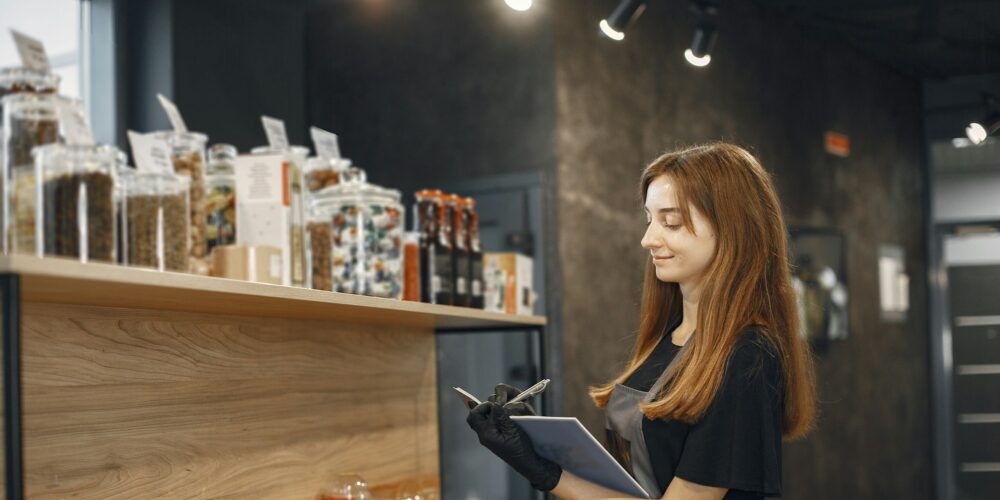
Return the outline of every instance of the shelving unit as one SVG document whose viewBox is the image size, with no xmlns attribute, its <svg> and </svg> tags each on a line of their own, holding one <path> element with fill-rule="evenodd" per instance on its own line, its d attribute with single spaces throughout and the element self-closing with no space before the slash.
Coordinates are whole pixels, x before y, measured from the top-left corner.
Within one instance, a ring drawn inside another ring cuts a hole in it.
<svg viewBox="0 0 1000 500">
<path fill-rule="evenodd" d="M 338 472 L 359 472 L 371 483 L 385 487 L 412 480 L 436 489 L 439 485 L 435 331 L 543 330 L 546 318 L 503 315 L 474 310 L 116 266 L 18 255 L 0 258 L 4 355 L 5 490 L 8 498 L 198 498 L 202 497 L 311 498 Z"/>
</svg>

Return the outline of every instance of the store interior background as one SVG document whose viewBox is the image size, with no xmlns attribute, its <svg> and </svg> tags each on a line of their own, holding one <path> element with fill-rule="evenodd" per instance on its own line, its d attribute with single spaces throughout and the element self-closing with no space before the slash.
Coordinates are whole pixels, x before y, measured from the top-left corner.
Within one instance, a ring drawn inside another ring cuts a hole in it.
<svg viewBox="0 0 1000 500">
<path fill-rule="evenodd" d="M 537 0 L 529 12 L 515 12 L 499 0 L 89 0 L 83 30 L 92 32 L 88 80 L 81 85 L 99 141 L 125 144 L 125 130 L 161 130 L 169 125 L 154 97 L 158 91 L 177 102 L 190 128 L 245 151 L 266 141 L 258 119 L 262 113 L 284 119 L 292 144 L 308 144 L 308 127 L 314 125 L 340 134 L 342 152 L 368 171 L 369 180 L 410 193 L 422 187 L 446 187 L 495 201 L 482 215 L 505 229 L 495 243 L 536 257 L 537 312 L 549 316 L 544 355 L 545 374 L 555 380 L 544 403 L 548 414 L 577 416 L 596 436 L 603 436 L 603 417 L 587 397 L 586 386 L 609 380 L 624 363 L 636 328 L 645 252 L 638 243 L 644 229 L 635 191 L 641 167 L 666 149 L 721 138 L 750 148 L 773 174 L 789 225 L 839 230 L 845 236 L 850 335 L 817 355 L 820 419 L 816 433 L 784 446 L 784 499 L 981 498 L 976 492 L 1000 489 L 1000 472 L 969 474 L 959 466 L 963 459 L 1000 464 L 1000 422 L 972 428 L 954 425 L 952 377 L 942 362 L 942 335 L 948 328 L 946 238 L 979 226 L 984 243 L 969 259 L 1000 261 L 1000 247 L 988 232 L 1000 228 L 1000 143 L 957 149 L 951 143 L 983 111 L 983 91 L 1000 97 L 1000 2 L 760 0 L 722 3 L 717 17 L 718 35 L 709 67 L 693 68 L 681 56 L 696 26 L 687 0 L 653 0 L 620 44 L 598 35 L 597 23 L 617 5 L 614 0 Z M 901 246 L 911 285 L 906 321 L 889 323 L 879 315 L 878 245 Z M 1000 374 L 977 378 L 975 390 L 999 412 Z M 850 136 L 850 157 L 831 156 L 822 147 L 826 130 Z M 475 442 L 467 428 L 443 426 L 440 433 Z M 480 346 L 474 355 L 489 358 L 490 349 Z M 995 337 L 985 348 L 1000 356 Z"/>
</svg>

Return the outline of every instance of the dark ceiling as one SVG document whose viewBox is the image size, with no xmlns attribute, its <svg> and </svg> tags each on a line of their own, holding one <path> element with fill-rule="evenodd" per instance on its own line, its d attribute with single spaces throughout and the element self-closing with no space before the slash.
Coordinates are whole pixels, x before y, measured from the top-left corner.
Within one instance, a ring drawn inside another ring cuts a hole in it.
<svg viewBox="0 0 1000 500">
<path fill-rule="evenodd" d="M 792 17 L 807 28 L 843 39 L 859 50 L 906 74 L 919 78 L 936 79 L 996 72 L 1000 72 L 1000 0 L 970 0 L 758 0 L 764 5 L 768 5 Z"/>
</svg>

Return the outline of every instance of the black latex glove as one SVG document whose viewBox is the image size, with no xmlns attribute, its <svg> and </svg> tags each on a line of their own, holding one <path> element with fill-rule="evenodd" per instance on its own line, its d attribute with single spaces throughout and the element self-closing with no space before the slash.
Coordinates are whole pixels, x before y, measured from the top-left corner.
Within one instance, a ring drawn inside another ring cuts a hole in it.
<svg viewBox="0 0 1000 500">
<path fill-rule="evenodd" d="M 522 392 L 520 389 L 506 384 L 501 384 L 496 385 L 494 395 L 489 396 L 488 401 L 505 407 L 505 408 L 510 415 L 521 416 L 533 416 L 537 414 L 533 408 L 526 400 L 508 405 L 505 403 L 514 398 Z"/>
<path fill-rule="evenodd" d="M 510 413 L 501 405 L 494 402 L 487 401 L 472 409 L 467 418 L 467 423 L 477 433 L 480 443 L 500 458 L 528 480 L 534 488 L 543 491 L 551 491 L 558 484 L 562 470 L 559 465 L 540 456 L 534 451 L 530 438 L 510 417 Z"/>
</svg>

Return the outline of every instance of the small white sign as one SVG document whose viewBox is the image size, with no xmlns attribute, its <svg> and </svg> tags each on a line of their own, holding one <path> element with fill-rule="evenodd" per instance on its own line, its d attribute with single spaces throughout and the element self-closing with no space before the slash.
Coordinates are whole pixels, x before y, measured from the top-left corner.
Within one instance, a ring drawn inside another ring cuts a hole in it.
<svg viewBox="0 0 1000 500">
<path fill-rule="evenodd" d="M 95 141 L 81 101 L 73 99 L 67 99 L 59 102 L 57 106 L 61 130 L 64 141 L 68 144 L 79 145 L 94 145 Z"/>
<path fill-rule="evenodd" d="M 157 174 L 170 174 L 174 173 L 170 157 L 170 148 L 166 141 L 151 135 L 143 134 L 128 130 L 128 136 L 136 166 L 137 171 L 144 173 Z"/>
<path fill-rule="evenodd" d="M 325 159 L 338 159 L 342 157 L 339 149 L 339 140 L 337 134 L 312 126 L 310 130 L 312 139 L 314 143 L 317 155 L 318 156 Z"/>
<path fill-rule="evenodd" d="M 289 146 L 288 138 L 283 120 L 278 119 L 266 116 L 262 116 L 262 122 L 269 145 L 274 149 L 281 150 L 287 150 Z"/>
<path fill-rule="evenodd" d="M 22 62 L 23 66 L 34 70 L 46 72 L 50 70 L 50 64 L 43 45 L 41 41 L 12 29 L 10 30 Z"/>
<path fill-rule="evenodd" d="M 177 106 L 172 101 L 161 94 L 157 93 L 157 97 L 161 105 L 166 113 L 174 131 L 180 133 L 186 133 L 188 130 Z"/>
</svg>

